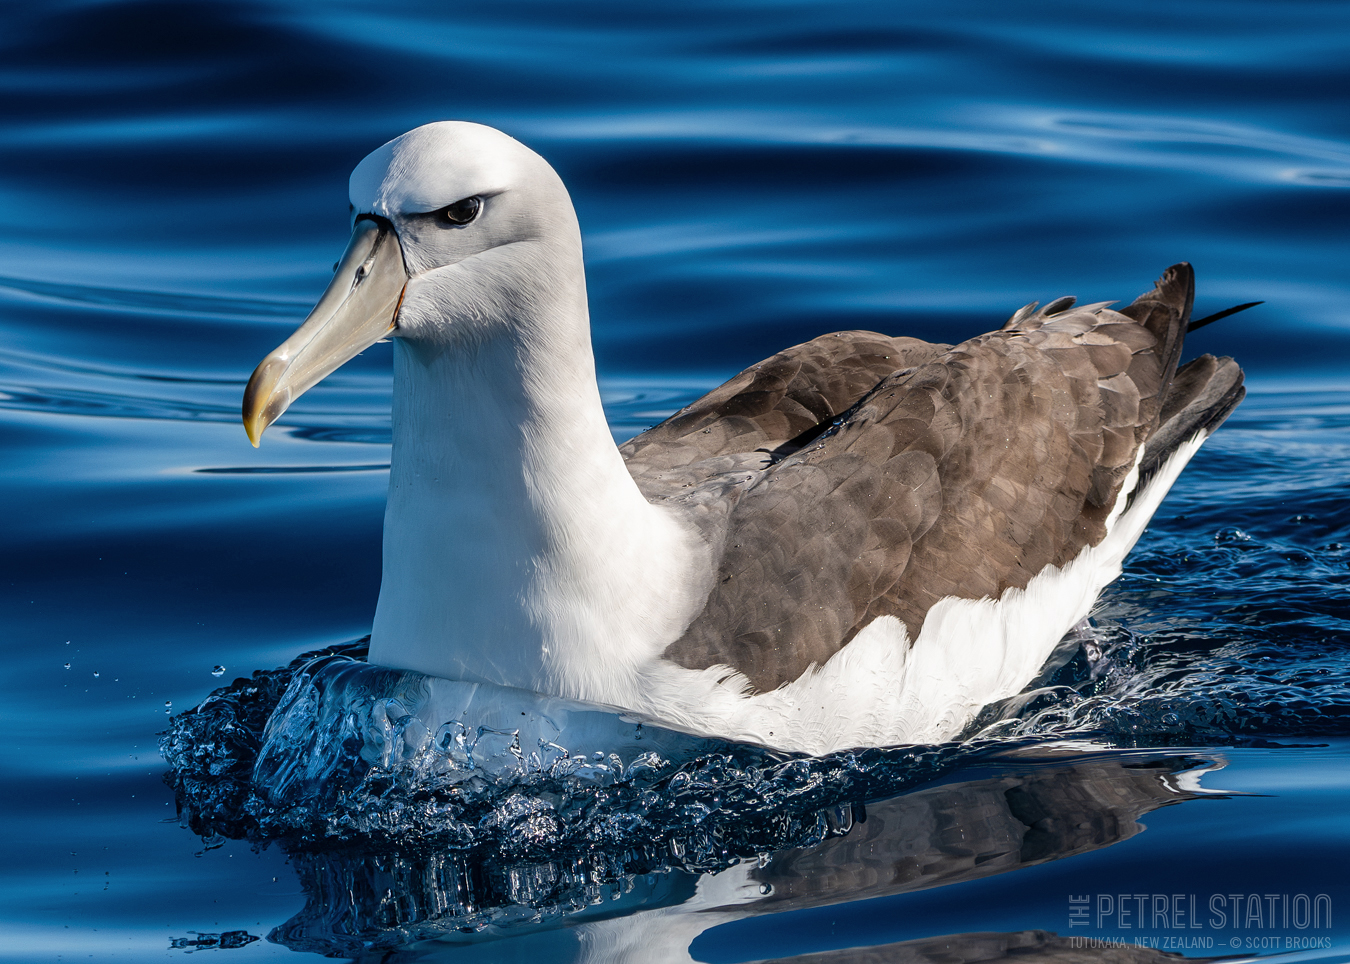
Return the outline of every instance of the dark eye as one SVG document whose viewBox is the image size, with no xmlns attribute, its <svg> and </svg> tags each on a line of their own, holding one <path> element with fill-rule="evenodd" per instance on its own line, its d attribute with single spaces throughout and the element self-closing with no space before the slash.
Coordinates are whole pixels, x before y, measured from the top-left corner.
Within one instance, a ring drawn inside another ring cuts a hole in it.
<svg viewBox="0 0 1350 964">
<path fill-rule="evenodd" d="M 481 199 L 475 195 L 455 202 L 442 209 L 441 214 L 448 222 L 458 225 L 467 224 L 477 216 L 481 208 Z"/>
</svg>

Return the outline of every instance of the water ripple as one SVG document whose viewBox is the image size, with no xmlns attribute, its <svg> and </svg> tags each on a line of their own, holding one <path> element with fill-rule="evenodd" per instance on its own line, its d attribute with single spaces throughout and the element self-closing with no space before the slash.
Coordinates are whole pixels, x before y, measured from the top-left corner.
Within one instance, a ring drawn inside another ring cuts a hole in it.
<svg viewBox="0 0 1350 964">
<path fill-rule="evenodd" d="M 284 302 L 265 299 L 215 296 L 161 291 L 127 289 L 53 282 L 0 276 L 0 295 L 22 294 L 73 305 L 134 311 L 141 313 L 163 313 L 175 317 L 198 315 L 215 317 L 282 318 L 303 319 L 310 306 L 301 302 Z"/>
</svg>

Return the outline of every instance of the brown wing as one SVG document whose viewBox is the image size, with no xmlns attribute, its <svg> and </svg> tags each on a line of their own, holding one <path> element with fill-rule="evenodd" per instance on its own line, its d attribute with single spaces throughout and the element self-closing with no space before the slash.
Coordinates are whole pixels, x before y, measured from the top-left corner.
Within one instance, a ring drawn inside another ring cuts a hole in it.
<svg viewBox="0 0 1350 964">
<path fill-rule="evenodd" d="M 889 360 L 879 353 L 848 355 L 862 360 L 831 379 L 820 339 L 769 360 L 625 447 L 653 491 L 680 474 L 674 453 L 700 453 L 708 466 L 739 471 L 731 482 L 705 468 L 706 488 L 718 487 L 722 548 L 716 583 L 704 609 L 664 656 L 689 669 L 726 664 L 745 674 L 759 691 L 773 689 L 826 661 L 871 620 L 886 613 L 902 619 L 915 639 L 930 607 L 942 597 L 996 598 L 1009 587 L 1022 587 L 1047 565 L 1061 565 L 1104 537 L 1104 524 L 1139 450 L 1158 427 L 1190 309 L 1194 282 L 1188 265 L 1177 265 L 1148 293 L 1120 313 L 1099 306 L 1071 309 L 1067 300 L 1017 313 L 1005 328 L 950 348 L 902 340 L 901 365 L 850 401 L 848 395 Z M 684 500 L 697 505 L 699 484 L 686 468 Z M 752 450 L 777 453 L 767 460 L 728 460 L 731 455 Z M 883 336 L 848 333 L 859 345 Z M 794 352 L 813 360 L 796 366 Z"/>
<path fill-rule="evenodd" d="M 899 370 L 914 367 L 935 358 L 949 347 L 903 337 L 896 338 L 867 331 L 848 331 L 829 334 L 788 349 L 744 371 L 668 419 L 625 443 L 620 450 L 638 483 L 655 483 L 659 497 L 660 478 L 674 472 L 683 478 L 706 477 L 721 462 L 694 468 L 709 459 L 758 452 L 775 459 L 794 451 L 816 431 L 847 411 L 884 379 Z"/>
</svg>

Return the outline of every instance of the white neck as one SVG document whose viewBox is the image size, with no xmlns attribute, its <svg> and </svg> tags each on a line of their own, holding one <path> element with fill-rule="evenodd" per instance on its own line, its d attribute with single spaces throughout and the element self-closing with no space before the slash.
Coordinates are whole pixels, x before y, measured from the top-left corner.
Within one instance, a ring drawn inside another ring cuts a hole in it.
<svg viewBox="0 0 1350 964">
<path fill-rule="evenodd" d="M 531 299 L 516 318 L 481 337 L 445 342 L 395 339 L 394 442 L 384 537 L 383 579 L 370 648 L 372 662 L 458 679 L 621 705 L 634 702 L 637 668 L 678 637 L 702 603 L 697 574 L 708 571 L 702 540 L 665 510 L 645 501 L 623 464 L 605 420 L 594 372 L 583 281 L 544 303 Z"/>
</svg>

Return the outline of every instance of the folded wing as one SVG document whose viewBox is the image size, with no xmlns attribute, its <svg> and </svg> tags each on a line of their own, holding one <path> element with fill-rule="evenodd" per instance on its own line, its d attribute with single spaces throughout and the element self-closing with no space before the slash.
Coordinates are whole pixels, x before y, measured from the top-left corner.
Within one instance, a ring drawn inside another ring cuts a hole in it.
<svg viewBox="0 0 1350 964">
<path fill-rule="evenodd" d="M 1003 329 L 952 347 L 858 331 L 828 335 L 769 358 L 623 447 L 631 471 L 650 500 L 684 505 L 721 557 L 706 606 L 664 656 L 687 669 L 726 665 L 745 675 L 757 692 L 776 688 L 827 660 L 878 615 L 899 617 L 916 640 L 928 610 L 943 597 L 994 598 L 1101 541 L 1128 477 L 1143 478 L 1178 444 L 1219 424 L 1241 397 L 1241 372 L 1231 359 L 1199 358 L 1178 372 L 1177 363 L 1193 297 L 1192 269 L 1184 264 L 1171 268 L 1153 289 L 1119 312 L 1102 305 L 1073 308 L 1071 298 L 1017 312 Z"/>
</svg>

